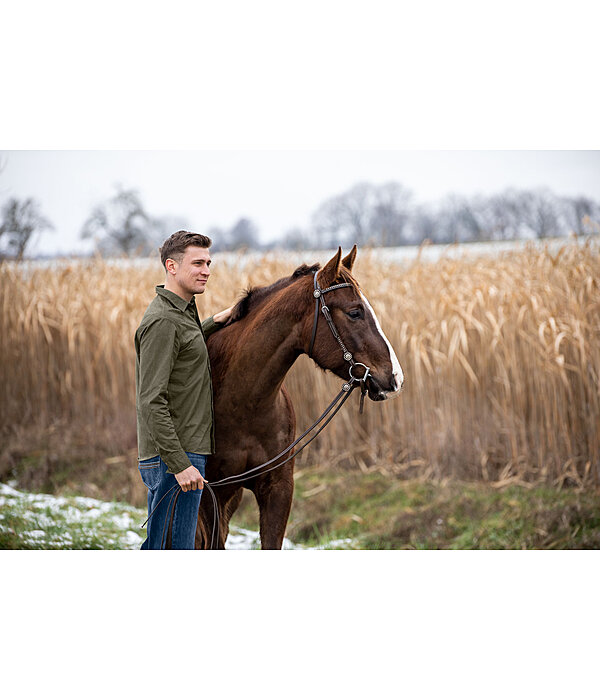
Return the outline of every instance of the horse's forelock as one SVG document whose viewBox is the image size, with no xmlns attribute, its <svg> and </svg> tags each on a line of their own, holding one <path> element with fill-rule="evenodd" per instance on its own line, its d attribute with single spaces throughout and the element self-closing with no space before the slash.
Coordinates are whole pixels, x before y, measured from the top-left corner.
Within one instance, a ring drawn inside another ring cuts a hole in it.
<svg viewBox="0 0 600 700">
<path fill-rule="evenodd" d="M 360 286 L 357 281 L 349 270 L 343 266 L 340 269 L 335 283 L 348 283 L 354 288 L 357 293 L 360 293 Z"/>
</svg>

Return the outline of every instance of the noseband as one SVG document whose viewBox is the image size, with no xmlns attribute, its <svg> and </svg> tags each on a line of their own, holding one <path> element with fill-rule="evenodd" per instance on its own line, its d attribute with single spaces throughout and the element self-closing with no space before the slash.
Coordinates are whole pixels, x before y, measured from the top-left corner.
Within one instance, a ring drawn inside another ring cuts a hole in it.
<svg viewBox="0 0 600 700">
<path fill-rule="evenodd" d="M 370 374 L 370 368 L 362 363 L 354 361 L 353 357 L 344 344 L 333 321 L 329 307 L 326 305 L 323 296 L 328 292 L 345 287 L 352 287 L 351 283 L 342 283 L 331 286 L 325 289 L 321 289 L 317 280 L 318 270 L 314 275 L 314 288 L 313 295 L 315 299 L 315 311 L 312 334 L 308 354 L 311 358 L 316 335 L 319 317 L 319 306 L 334 337 L 342 349 L 344 360 L 349 363 L 349 371 L 350 381 L 342 386 L 344 391 L 350 391 L 355 383 L 359 382 L 361 385 L 363 399 L 366 392 L 366 381 Z M 362 377 L 356 377 L 353 373 L 353 369 L 360 366 L 364 367 L 364 373 Z"/>
</svg>

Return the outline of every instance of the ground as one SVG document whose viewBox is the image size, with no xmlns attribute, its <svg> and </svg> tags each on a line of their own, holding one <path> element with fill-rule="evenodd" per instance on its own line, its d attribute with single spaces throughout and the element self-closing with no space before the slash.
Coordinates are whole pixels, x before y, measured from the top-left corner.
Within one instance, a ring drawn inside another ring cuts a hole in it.
<svg viewBox="0 0 600 700">
<path fill-rule="evenodd" d="M 600 491 L 593 489 L 561 489 L 545 486 L 510 485 L 499 488 L 490 484 L 452 481 L 437 483 L 430 481 L 396 479 L 376 470 L 366 474 L 344 471 L 324 473 L 314 466 L 297 472 L 294 502 L 286 534 L 284 549 L 600 549 Z M 0 549 L 138 549 L 144 537 L 145 510 L 128 504 L 72 495 L 50 495 L 19 490 L 13 485 L 0 484 Z M 247 493 L 233 519 L 227 549 L 255 549 L 259 547 L 257 510 L 252 496 Z"/>
</svg>

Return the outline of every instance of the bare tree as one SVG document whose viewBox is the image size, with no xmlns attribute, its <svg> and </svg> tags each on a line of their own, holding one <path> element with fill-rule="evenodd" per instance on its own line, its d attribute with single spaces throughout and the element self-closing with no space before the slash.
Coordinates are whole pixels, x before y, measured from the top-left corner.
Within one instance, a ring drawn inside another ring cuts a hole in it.
<svg viewBox="0 0 600 700">
<path fill-rule="evenodd" d="M 160 221 L 151 217 L 146 211 L 141 201 L 139 193 L 133 189 L 127 190 L 117 186 L 117 194 L 104 203 L 95 207 L 90 216 L 84 224 L 81 233 L 82 239 L 93 238 L 96 242 L 100 251 L 107 254 L 123 253 L 127 255 L 138 254 L 147 254 L 153 247 L 152 243 L 161 229 Z"/>
<path fill-rule="evenodd" d="M 488 228 L 492 238 L 496 240 L 513 240 L 520 237 L 523 223 L 520 213 L 519 197 L 519 193 L 512 189 L 508 189 L 499 194 L 491 196 L 488 201 L 487 208 L 489 225 Z"/>
<path fill-rule="evenodd" d="M 206 235 L 211 239 L 212 243 L 211 250 L 214 252 L 228 250 L 228 243 L 227 230 L 221 227 L 213 226 L 207 230 Z"/>
<path fill-rule="evenodd" d="M 294 227 L 286 232 L 281 240 L 280 247 L 289 250 L 299 251 L 308 249 L 312 247 L 312 242 L 309 234 L 305 231 L 298 227 Z"/>
<path fill-rule="evenodd" d="M 152 247 L 153 252 L 157 252 L 167 238 L 173 233 L 180 230 L 191 230 L 189 223 L 185 218 L 174 215 L 167 215 L 152 219 L 152 224 L 149 228 L 147 234 L 148 244 Z"/>
<path fill-rule="evenodd" d="M 576 197 L 572 198 L 563 198 L 561 202 L 563 214 L 568 233 L 572 232 L 578 235 L 589 235 L 593 233 L 597 233 L 600 225 L 600 204 L 592 199 L 585 197 Z"/>
<path fill-rule="evenodd" d="M 207 232 L 213 243 L 212 250 L 216 252 L 229 250 L 230 251 L 250 248 L 257 249 L 261 247 L 258 236 L 258 230 L 255 224 L 249 218 L 243 217 L 239 219 L 228 229 L 216 226 L 211 227 Z"/>
<path fill-rule="evenodd" d="M 420 244 L 427 240 L 438 243 L 445 242 L 439 230 L 440 220 L 439 216 L 431 205 L 423 204 L 414 209 L 409 222 L 410 238 L 413 243 Z"/>
<path fill-rule="evenodd" d="M 249 218 L 240 218 L 232 227 L 228 232 L 229 246 L 230 250 L 235 250 L 255 248 L 260 247 L 258 236 L 258 230 L 255 224 Z"/>
<path fill-rule="evenodd" d="M 372 213 L 373 184 L 363 182 L 356 185 L 350 189 L 325 201 L 313 215 L 312 220 L 314 231 L 324 245 L 329 246 L 344 244 L 356 243 L 360 245 L 368 242 L 369 232 L 369 224 Z"/>
<path fill-rule="evenodd" d="M 391 182 L 372 189 L 372 201 L 368 227 L 371 235 L 371 239 L 376 245 L 389 246 L 402 245 L 407 243 L 407 235 L 405 230 L 411 213 L 411 202 L 412 196 L 411 192 L 398 183 Z"/>
<path fill-rule="evenodd" d="M 556 198 L 550 190 L 546 189 L 520 191 L 517 200 L 519 215 L 522 223 L 538 238 L 558 237 L 561 233 L 560 216 L 558 202 Z"/>
<path fill-rule="evenodd" d="M 450 195 L 439 203 L 414 205 L 410 191 L 393 182 L 378 186 L 363 182 L 340 194 L 326 200 L 314 213 L 312 223 L 314 235 L 320 239 L 317 244 L 330 246 L 352 244 L 399 245 L 421 242 L 426 239 L 440 243 L 556 237 L 566 235 L 571 231 L 583 234 L 600 232 L 600 203 L 586 197 L 558 198 L 547 188 L 535 190 L 518 190 L 510 187 L 499 194 L 467 196 Z"/>
<path fill-rule="evenodd" d="M 13 257 L 21 261 L 26 249 L 31 240 L 34 233 L 54 229 L 53 224 L 45 217 L 41 213 L 39 204 L 32 198 L 21 201 L 15 198 L 11 198 L 4 205 L 2 209 L 2 217 L 0 223 L 0 239 L 6 246 L 0 253 L 0 257 Z"/>
</svg>

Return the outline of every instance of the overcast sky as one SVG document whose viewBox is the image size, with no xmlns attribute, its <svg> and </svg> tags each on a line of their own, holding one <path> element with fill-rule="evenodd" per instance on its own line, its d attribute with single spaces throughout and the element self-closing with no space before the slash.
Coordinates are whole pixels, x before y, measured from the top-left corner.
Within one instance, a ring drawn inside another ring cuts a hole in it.
<svg viewBox="0 0 600 700">
<path fill-rule="evenodd" d="M 114 194 L 116 185 L 138 189 L 149 213 L 155 216 L 173 216 L 185 218 L 192 230 L 202 232 L 213 226 L 229 227 L 241 216 L 252 218 L 258 228 L 261 240 L 268 241 L 280 237 L 292 227 L 307 227 L 313 212 L 323 200 L 363 180 L 379 184 L 395 180 L 413 191 L 416 202 L 435 201 L 451 193 L 467 195 L 498 192 L 508 187 L 527 188 L 548 187 L 560 195 L 586 195 L 600 200 L 600 151 L 339 151 L 280 150 L 260 151 L 112 151 L 15 151 L 1 151 L 4 168 L 0 174 L 0 203 L 11 197 L 34 197 L 40 202 L 43 213 L 54 223 L 55 231 L 42 234 L 29 252 L 50 253 L 88 252 L 93 245 L 79 237 L 82 225 L 92 208 Z"/>
</svg>

